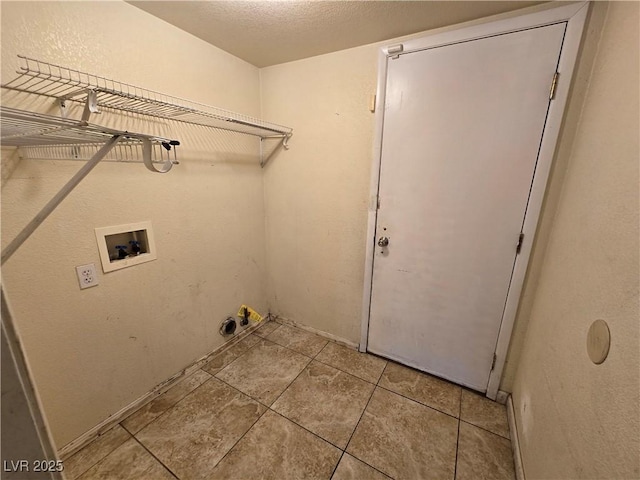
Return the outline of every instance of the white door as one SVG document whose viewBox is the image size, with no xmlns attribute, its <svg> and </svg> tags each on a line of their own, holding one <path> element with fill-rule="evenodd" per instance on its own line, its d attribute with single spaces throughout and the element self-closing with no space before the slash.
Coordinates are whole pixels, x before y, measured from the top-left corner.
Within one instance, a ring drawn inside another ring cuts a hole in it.
<svg viewBox="0 0 640 480">
<path fill-rule="evenodd" d="M 481 391 L 486 391 L 506 299 L 548 109 L 550 88 L 558 62 L 566 24 L 561 23 L 404 54 L 389 60 L 382 140 L 376 239 L 382 245 L 375 248 L 368 342 L 367 350 Z"/>
</svg>

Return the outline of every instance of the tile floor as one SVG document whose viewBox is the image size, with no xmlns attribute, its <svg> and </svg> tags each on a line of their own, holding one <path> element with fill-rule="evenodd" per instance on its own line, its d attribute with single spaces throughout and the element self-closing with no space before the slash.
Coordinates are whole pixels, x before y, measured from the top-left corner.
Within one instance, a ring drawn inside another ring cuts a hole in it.
<svg viewBox="0 0 640 480">
<path fill-rule="evenodd" d="M 389 479 L 515 479 L 505 407 L 463 388 L 374 356 L 360 353 L 294 327 L 269 322 L 213 358 L 210 362 L 134 413 L 64 462 L 67 479 L 121 479 L 125 480 L 200 479 L 360 479 L 364 480 Z"/>
</svg>

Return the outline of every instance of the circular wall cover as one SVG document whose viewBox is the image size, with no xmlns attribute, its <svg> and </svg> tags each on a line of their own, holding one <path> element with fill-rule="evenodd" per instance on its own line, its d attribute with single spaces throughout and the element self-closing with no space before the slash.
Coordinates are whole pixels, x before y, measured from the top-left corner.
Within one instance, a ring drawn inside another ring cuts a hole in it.
<svg viewBox="0 0 640 480">
<path fill-rule="evenodd" d="M 610 333 L 608 325 L 604 320 L 598 319 L 592 323 L 589 329 L 587 337 L 587 350 L 589 357 L 594 364 L 600 364 L 604 362 L 608 355 L 610 347 Z"/>
</svg>

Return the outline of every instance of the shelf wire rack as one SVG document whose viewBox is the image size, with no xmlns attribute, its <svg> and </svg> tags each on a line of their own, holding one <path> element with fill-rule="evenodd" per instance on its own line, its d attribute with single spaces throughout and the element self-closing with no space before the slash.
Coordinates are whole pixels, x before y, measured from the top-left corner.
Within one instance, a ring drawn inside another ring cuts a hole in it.
<svg viewBox="0 0 640 480">
<path fill-rule="evenodd" d="M 146 156 L 153 165 L 153 171 L 161 171 L 156 164 L 177 164 L 176 147 L 178 142 L 165 138 L 138 133 L 118 130 L 92 124 L 86 122 L 0 106 L 0 130 L 2 134 L 2 146 L 19 147 L 24 158 L 54 160 L 89 160 L 111 138 L 116 135 L 122 138 L 104 155 L 103 160 L 123 162 L 138 162 Z"/>
<path fill-rule="evenodd" d="M 50 63 L 19 55 L 21 65 L 17 77 L 1 87 L 6 89 L 46 96 L 58 99 L 64 109 L 67 101 L 85 103 L 85 97 L 90 91 L 94 98 L 93 102 L 99 107 L 164 119 L 170 119 L 182 122 L 237 132 L 260 137 L 261 139 L 274 138 L 281 138 L 286 145 L 286 140 L 293 134 L 290 128 L 226 110 L 172 96 Z"/>
</svg>

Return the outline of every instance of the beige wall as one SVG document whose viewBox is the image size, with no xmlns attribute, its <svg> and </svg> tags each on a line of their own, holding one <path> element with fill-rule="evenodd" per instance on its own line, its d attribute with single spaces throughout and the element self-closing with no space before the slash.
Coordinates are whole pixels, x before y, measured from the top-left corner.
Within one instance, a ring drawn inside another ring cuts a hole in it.
<svg viewBox="0 0 640 480">
<path fill-rule="evenodd" d="M 264 268 L 265 264 L 262 171 L 258 164 L 258 141 L 230 133 L 203 134 L 187 129 L 175 133 L 182 142 L 183 163 L 164 175 L 148 172 L 142 164 L 100 164 L 3 267 L 3 279 L 58 448 L 66 444 L 223 342 L 218 330 L 220 322 L 245 302 L 265 312 Z M 25 3 L 2 2 L 2 80 L 8 81 L 16 67 L 15 54 L 24 54 L 251 115 L 259 116 L 259 74 L 258 69 L 123 2 L 67 2 Z M 81 165 L 75 162 L 22 161 L 2 189 L 2 244 L 6 244 Z M 74 266 L 100 262 L 93 228 L 151 219 L 158 251 L 158 260 L 99 276 L 101 285 L 80 292 Z M 153 128 L 169 132 L 169 126 L 160 124 Z M 94 121 L 110 121 L 104 115 Z"/>
<path fill-rule="evenodd" d="M 296 127 L 286 156 L 268 164 L 265 171 L 266 224 L 268 295 L 271 310 L 282 316 L 355 343 L 359 343 L 365 241 L 374 120 L 374 116 L 368 109 L 370 97 L 375 92 L 377 51 L 374 46 L 366 46 L 267 68 L 261 70 L 262 106 L 264 118 L 274 115 L 286 124 Z"/>
<path fill-rule="evenodd" d="M 639 4 L 612 2 L 609 7 L 561 192 L 533 303 L 531 316 L 513 390 L 514 403 L 525 472 L 528 479 L 590 478 L 627 479 L 640 477 L 640 433 L 639 244 L 639 52 Z M 611 350 L 605 364 L 593 365 L 586 354 L 586 335 L 591 323 L 598 318 L 606 320 L 611 331 Z"/>
</svg>

